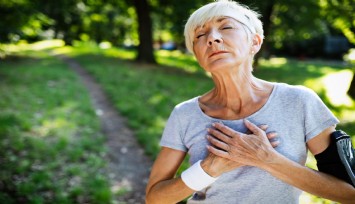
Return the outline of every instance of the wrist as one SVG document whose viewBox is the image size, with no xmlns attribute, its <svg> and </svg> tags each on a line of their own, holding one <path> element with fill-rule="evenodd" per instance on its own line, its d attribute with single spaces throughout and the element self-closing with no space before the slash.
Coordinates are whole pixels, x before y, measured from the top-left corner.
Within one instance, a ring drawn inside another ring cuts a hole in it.
<svg viewBox="0 0 355 204">
<path fill-rule="evenodd" d="M 278 169 L 282 168 L 279 166 L 283 166 L 286 162 L 287 164 L 288 159 L 282 155 L 280 154 L 274 154 L 272 159 L 270 159 L 262 163 L 259 167 L 259 168 L 264 169 L 264 170 L 270 172 L 268 173 L 273 173 L 274 171 L 278 171 Z"/>
<path fill-rule="evenodd" d="M 201 160 L 199 160 L 199 161 L 183 172 L 182 171 L 181 177 L 182 181 L 191 189 L 196 190 L 194 191 L 199 191 L 209 186 L 213 183 L 219 178 L 210 176 L 208 173 L 207 174 L 201 166 Z"/>
<path fill-rule="evenodd" d="M 213 177 L 218 177 L 222 174 L 221 173 L 217 173 L 219 172 L 215 170 L 213 164 L 212 166 L 208 160 L 207 162 L 205 158 L 204 160 L 202 160 L 200 164 L 202 169 L 210 176 Z"/>
</svg>

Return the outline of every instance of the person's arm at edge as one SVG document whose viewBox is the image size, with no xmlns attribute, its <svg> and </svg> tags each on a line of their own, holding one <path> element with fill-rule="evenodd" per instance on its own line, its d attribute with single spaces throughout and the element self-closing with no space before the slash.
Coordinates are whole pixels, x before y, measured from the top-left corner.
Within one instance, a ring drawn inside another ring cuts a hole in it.
<svg viewBox="0 0 355 204">
<path fill-rule="evenodd" d="M 157 158 L 154 163 L 147 186 L 146 191 L 146 204 L 153 204 L 162 203 L 167 204 L 172 203 L 176 203 L 182 200 L 191 195 L 194 191 L 187 187 L 180 177 L 174 178 L 175 174 L 186 156 L 186 152 L 180 151 L 165 147 L 162 148 Z"/>
<path fill-rule="evenodd" d="M 328 199 L 336 201 L 343 203 L 355 203 L 355 188 L 349 184 L 330 175 L 302 166 L 295 162 L 286 158 L 280 154 L 276 154 L 276 159 L 271 163 L 264 165 L 263 169 L 264 169 L 274 176 L 300 189 L 312 194 Z M 321 133 L 315 137 L 308 141 L 307 145 L 312 154 L 316 155 L 322 152 L 329 146 L 330 142 L 330 134 L 335 131 L 335 126 L 333 126 L 328 128 Z"/>
</svg>

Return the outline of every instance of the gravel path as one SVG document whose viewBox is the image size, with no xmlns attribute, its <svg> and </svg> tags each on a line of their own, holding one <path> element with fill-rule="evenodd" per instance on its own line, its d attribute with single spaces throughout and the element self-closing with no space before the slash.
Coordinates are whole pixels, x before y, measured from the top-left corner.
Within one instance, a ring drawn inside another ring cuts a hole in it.
<svg viewBox="0 0 355 204">
<path fill-rule="evenodd" d="M 111 182 L 111 188 L 114 193 L 116 193 L 115 199 L 115 203 L 125 203 L 129 204 L 144 203 L 145 189 L 149 174 L 152 162 L 148 157 L 144 155 L 144 151 L 138 144 L 132 131 L 126 127 L 126 121 L 118 113 L 105 95 L 103 91 L 90 74 L 74 60 L 64 55 L 58 55 L 58 57 L 67 63 L 78 75 L 88 90 L 89 91 L 92 103 L 101 121 L 101 126 L 103 134 L 107 137 L 107 145 L 109 149 L 108 157 L 109 165 L 108 171 Z"/>
</svg>

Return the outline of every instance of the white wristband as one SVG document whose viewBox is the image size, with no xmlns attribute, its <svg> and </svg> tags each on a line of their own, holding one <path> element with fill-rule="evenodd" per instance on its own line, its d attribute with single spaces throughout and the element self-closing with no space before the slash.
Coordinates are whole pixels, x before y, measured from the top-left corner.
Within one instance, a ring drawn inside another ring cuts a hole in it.
<svg viewBox="0 0 355 204">
<path fill-rule="evenodd" d="M 205 172 L 202 168 L 200 164 L 201 162 L 201 160 L 200 160 L 194 164 L 189 168 L 186 170 L 182 172 L 181 177 L 182 181 L 190 188 L 196 191 L 199 191 L 209 186 L 213 183 L 219 178 L 217 177 L 212 177 Z"/>
</svg>

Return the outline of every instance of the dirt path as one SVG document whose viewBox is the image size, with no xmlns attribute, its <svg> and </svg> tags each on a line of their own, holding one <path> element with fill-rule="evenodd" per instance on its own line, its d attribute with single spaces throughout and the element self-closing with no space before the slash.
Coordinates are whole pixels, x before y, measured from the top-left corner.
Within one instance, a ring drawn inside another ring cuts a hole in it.
<svg viewBox="0 0 355 204">
<path fill-rule="evenodd" d="M 109 166 L 108 171 L 111 182 L 111 188 L 113 192 L 125 192 L 123 196 L 119 193 L 114 199 L 119 203 L 125 203 L 129 204 L 144 203 L 145 192 L 145 187 L 147 182 L 152 161 L 145 155 L 143 149 L 138 145 L 135 137 L 132 131 L 126 127 L 126 121 L 117 112 L 105 95 L 103 91 L 95 81 L 93 77 L 74 60 L 62 55 L 57 56 L 67 63 L 78 75 L 88 90 L 89 91 L 92 103 L 101 121 L 101 126 L 103 134 L 107 137 L 107 145 L 109 149 L 108 159 L 109 161 Z"/>
</svg>

